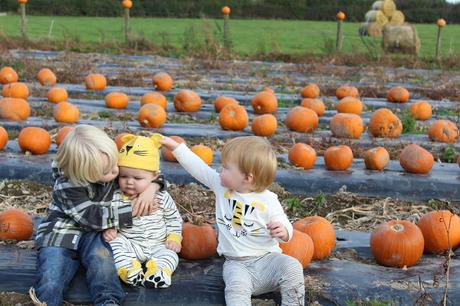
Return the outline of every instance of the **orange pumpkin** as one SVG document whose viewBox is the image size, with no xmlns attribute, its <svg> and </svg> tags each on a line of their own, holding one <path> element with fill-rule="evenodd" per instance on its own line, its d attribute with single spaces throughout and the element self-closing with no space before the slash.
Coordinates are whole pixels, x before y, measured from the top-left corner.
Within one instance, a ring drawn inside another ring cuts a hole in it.
<svg viewBox="0 0 460 306">
<path fill-rule="evenodd" d="M 300 167 L 306 170 L 310 169 L 314 166 L 317 156 L 316 151 L 310 146 L 306 144 L 302 143 L 295 143 L 290 149 L 288 153 L 288 157 L 290 162 L 296 167 Z"/>
<path fill-rule="evenodd" d="M 123 147 L 124 143 L 123 143 L 122 139 L 124 136 L 130 134 L 128 133 L 120 133 L 115 136 L 114 140 L 117 146 L 118 151 L 119 150 Z"/>
<path fill-rule="evenodd" d="M 411 105 L 410 104 L 409 110 L 413 117 L 417 120 L 422 120 L 424 121 L 430 119 L 432 116 L 432 108 L 430 104 L 426 101 L 418 101 Z"/>
<path fill-rule="evenodd" d="M 275 94 L 275 92 L 272 88 L 267 86 L 268 87 L 264 87 L 263 90 L 264 91 L 266 91 L 272 94 Z"/>
<path fill-rule="evenodd" d="M 56 122 L 67 123 L 75 123 L 79 121 L 80 117 L 80 112 L 77 106 L 72 104 L 68 102 L 61 102 L 54 107 L 54 112 L 53 110 L 54 117 Z"/>
<path fill-rule="evenodd" d="M 282 253 L 290 256 L 297 259 L 299 261 L 303 268 L 306 268 L 311 261 L 314 253 L 314 246 L 313 241 L 310 236 L 300 231 L 293 229 L 293 235 L 290 241 L 286 243 L 279 243 L 280 248 L 282 249 Z"/>
<path fill-rule="evenodd" d="M 286 116 L 285 123 L 288 129 L 299 132 L 313 132 L 318 126 L 318 116 L 315 111 L 301 106 L 293 107 Z"/>
<path fill-rule="evenodd" d="M 375 147 L 377 148 L 373 148 L 366 151 L 364 156 L 364 160 L 366 168 L 370 170 L 383 170 L 389 162 L 390 161 L 390 157 L 388 151 L 383 147 Z"/>
<path fill-rule="evenodd" d="M 18 0 L 18 3 L 21 4 L 25 4 L 29 1 L 27 0 Z"/>
<path fill-rule="evenodd" d="M 255 114 L 260 114 L 274 113 L 277 111 L 278 103 L 276 96 L 267 91 L 262 91 L 252 98 L 252 106 Z"/>
<path fill-rule="evenodd" d="M 353 86 L 344 85 L 339 87 L 336 90 L 336 98 L 340 100 L 346 97 L 353 97 L 358 98 L 359 96 L 359 92 L 357 88 Z"/>
<path fill-rule="evenodd" d="M 346 18 L 345 12 L 344 14 L 342 11 L 339 11 L 336 15 L 337 20 L 342 21 Z"/>
<path fill-rule="evenodd" d="M 111 92 L 105 96 L 105 103 L 108 108 L 119 109 L 125 109 L 127 106 L 129 102 L 129 98 L 128 97 L 125 93 L 119 92 Z"/>
<path fill-rule="evenodd" d="M 325 112 L 325 106 L 322 100 L 318 99 L 317 99 L 306 98 L 301 101 L 301 106 L 304 107 L 308 108 L 316 112 L 318 116 L 323 116 Z"/>
<path fill-rule="evenodd" d="M 324 159 L 325 165 L 328 170 L 335 171 L 344 171 L 348 169 L 352 165 L 353 161 L 353 153 L 350 147 L 345 145 L 336 146 L 330 147 L 324 152 Z"/>
<path fill-rule="evenodd" d="M 229 104 L 236 105 L 238 104 L 238 101 L 232 97 L 220 96 L 215 99 L 214 104 L 215 111 L 218 113 L 227 105 Z"/>
<path fill-rule="evenodd" d="M 385 138 L 387 137 L 392 138 L 396 138 L 400 136 L 402 132 L 403 127 L 401 121 L 391 110 L 384 108 L 375 111 L 371 116 L 368 126 L 368 130 L 370 134 L 374 137 L 381 137 Z"/>
<path fill-rule="evenodd" d="M 201 100 L 200 96 L 193 91 L 191 90 L 180 90 L 176 95 L 174 98 L 174 106 L 177 112 L 195 112 L 201 109 Z"/>
<path fill-rule="evenodd" d="M 222 7 L 221 11 L 223 15 L 229 15 L 231 13 L 231 9 L 227 6 L 223 6 L 225 7 Z"/>
<path fill-rule="evenodd" d="M 1 126 L 0 127 L 0 152 L 5 147 L 8 142 L 9 138 L 7 131 Z"/>
<path fill-rule="evenodd" d="M 16 71 L 13 68 L 9 67 L 3 67 L 0 71 L 0 83 L 2 84 L 6 84 L 13 83 L 18 81 L 18 75 Z"/>
<path fill-rule="evenodd" d="M 400 163 L 403 169 L 410 173 L 421 174 L 428 174 L 431 170 L 433 166 L 434 162 L 434 158 L 432 154 L 423 148 L 418 145 L 414 144 L 409 144 L 401 151 L 400 156 Z"/>
<path fill-rule="evenodd" d="M 29 95 L 29 90 L 26 84 L 25 83 L 17 82 L 13 82 L 15 83 L 11 83 L 4 85 L 2 92 L 3 97 L 17 98 L 26 100 Z"/>
<path fill-rule="evenodd" d="M 166 110 L 167 106 L 167 101 L 166 97 L 162 94 L 158 92 L 149 92 L 145 94 L 144 94 L 140 101 L 141 106 L 145 105 L 146 104 L 156 104 L 160 106 L 164 109 Z"/>
<path fill-rule="evenodd" d="M 25 99 L 8 98 L 4 98 L 0 100 L 0 118 L 8 120 L 17 121 L 21 121 L 26 120 L 30 116 L 31 110 L 29 103 Z"/>
<path fill-rule="evenodd" d="M 27 127 L 22 129 L 18 136 L 18 143 L 20 147 L 23 151 L 27 151 L 33 154 L 43 154 L 47 153 L 51 144 L 51 137 L 49 133 L 45 129 L 37 127 Z"/>
<path fill-rule="evenodd" d="M 177 160 L 173 154 L 172 151 L 163 146 L 162 149 L 162 155 L 164 160 L 172 162 L 177 162 Z M 186 143 L 186 142 L 182 137 L 178 136 L 173 136 L 169 137 L 171 138 L 177 142 L 178 143 Z"/>
<path fill-rule="evenodd" d="M 47 96 L 49 101 L 53 103 L 60 103 L 68 100 L 68 94 L 66 89 L 65 88 L 53 87 L 48 92 Z"/>
<path fill-rule="evenodd" d="M 378 264 L 385 266 L 402 268 L 403 266 L 409 267 L 415 265 L 423 255 L 424 243 L 424 238 L 419 228 L 414 224 L 408 221 L 400 220 L 392 220 L 381 225 L 371 233 L 370 242 L 371 251 Z"/>
<path fill-rule="evenodd" d="M 105 76 L 101 74 L 89 74 L 89 75 L 85 77 L 85 84 L 87 89 L 90 90 L 103 90 L 105 89 L 107 85 L 107 81 Z"/>
<path fill-rule="evenodd" d="M 54 72 L 47 68 L 42 68 L 39 72 L 38 71 L 37 78 L 41 85 L 46 86 L 53 86 L 56 84 L 57 80 L 56 76 L 54 73 Z"/>
<path fill-rule="evenodd" d="M 16 240 L 18 241 L 31 239 L 33 231 L 33 226 L 32 217 L 22 210 L 12 208 L 14 209 L 9 209 L 0 213 L 0 241 L 7 240 Z"/>
<path fill-rule="evenodd" d="M 122 7 L 125 9 L 131 9 L 133 5 L 132 1 L 130 0 L 123 0 L 122 3 Z"/>
<path fill-rule="evenodd" d="M 213 160 L 213 152 L 211 148 L 207 146 L 200 144 L 201 145 L 196 145 L 191 148 L 192 153 L 193 152 L 205 162 L 206 164 L 211 165 Z"/>
<path fill-rule="evenodd" d="M 163 72 L 158 72 L 160 73 L 155 74 L 152 79 L 152 84 L 154 88 L 158 91 L 168 91 L 172 89 L 173 85 L 173 80 L 171 76 L 167 73 Z"/>
<path fill-rule="evenodd" d="M 427 253 L 434 253 L 436 254 L 443 253 L 449 250 L 449 244 L 454 252 L 460 245 L 460 217 L 447 210 L 441 210 L 439 211 L 434 211 L 427 213 L 421 217 L 418 223 L 418 226 L 423 234 L 425 241 L 425 246 L 424 251 Z"/>
<path fill-rule="evenodd" d="M 158 128 L 162 127 L 166 120 L 166 113 L 164 109 L 160 106 L 155 104 L 146 104 L 140 108 L 138 115 L 138 121 L 143 127 L 152 128 Z"/>
<path fill-rule="evenodd" d="M 320 96 L 320 90 L 317 84 L 311 83 L 306 86 L 301 90 L 300 94 L 302 98 L 307 98 L 314 99 Z"/>
<path fill-rule="evenodd" d="M 275 116 L 271 114 L 266 114 L 255 117 L 253 120 L 252 127 L 252 131 L 255 135 L 260 136 L 271 136 L 275 134 L 277 127 L 277 120 Z"/>
<path fill-rule="evenodd" d="M 442 18 L 441 18 L 437 20 L 437 26 L 441 28 L 442 28 L 446 26 L 446 21 Z"/>
<path fill-rule="evenodd" d="M 409 101 L 410 95 L 408 90 L 401 86 L 396 86 L 392 88 L 391 88 L 387 95 L 387 99 L 389 102 L 404 103 L 408 101 Z"/>
<path fill-rule="evenodd" d="M 364 130 L 364 125 L 363 121 L 359 115 L 348 113 L 338 113 L 331 118 L 330 123 L 330 128 L 333 136 L 340 138 L 359 139 L 361 135 Z"/>
<path fill-rule="evenodd" d="M 217 237 L 215 232 L 211 225 L 208 224 L 198 225 L 189 222 L 183 223 L 182 232 L 182 247 L 179 256 L 184 259 L 193 260 L 207 259 L 215 255 L 217 250 Z"/>
<path fill-rule="evenodd" d="M 449 120 L 435 120 L 431 125 L 428 131 L 429 138 L 433 141 L 442 142 L 451 144 L 456 142 L 459 137 L 459 130 L 456 124 Z"/>
<path fill-rule="evenodd" d="M 336 108 L 337 112 L 342 113 L 350 113 L 354 114 L 359 115 L 361 114 L 363 109 L 363 105 L 362 101 L 356 98 L 352 97 L 346 97 L 342 99 L 341 99 L 337 105 L 336 104 Z"/>
<path fill-rule="evenodd" d="M 73 130 L 73 126 L 65 126 L 60 129 L 59 130 L 56 136 L 55 141 L 56 145 L 59 146 L 67 135 Z"/>
<path fill-rule="evenodd" d="M 232 130 L 236 131 L 243 130 L 247 127 L 249 121 L 248 116 L 246 109 L 243 106 L 230 104 L 223 108 L 219 114 L 219 123 L 223 130 Z"/>
<path fill-rule="evenodd" d="M 333 249 L 335 248 L 336 242 L 335 234 L 333 225 L 326 219 L 322 217 L 318 216 L 310 216 L 302 219 L 298 221 L 293 224 L 294 229 L 298 230 L 310 236 L 313 241 L 314 249 L 313 260 L 321 260 L 329 256 Z"/>
</svg>

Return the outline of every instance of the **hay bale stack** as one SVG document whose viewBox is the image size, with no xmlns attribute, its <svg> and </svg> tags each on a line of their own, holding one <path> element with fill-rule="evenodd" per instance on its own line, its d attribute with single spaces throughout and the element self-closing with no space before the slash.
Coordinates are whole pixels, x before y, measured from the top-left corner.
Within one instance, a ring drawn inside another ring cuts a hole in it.
<svg viewBox="0 0 460 306">
<path fill-rule="evenodd" d="M 405 21 L 405 17 L 403 13 L 401 11 L 397 10 L 393 13 L 393 14 L 389 20 L 389 23 L 392 25 L 403 25 Z"/>
<path fill-rule="evenodd" d="M 381 37 L 382 35 L 383 30 L 384 26 L 376 22 L 370 22 L 372 23 L 368 23 L 367 30 L 368 35 L 372 37 Z"/>
<path fill-rule="evenodd" d="M 381 10 L 384 1 L 383 0 L 381 1 L 375 1 L 372 6 L 372 10 Z"/>
<path fill-rule="evenodd" d="M 418 55 L 420 48 L 420 41 L 416 29 L 412 26 L 408 24 L 400 25 L 394 25 L 388 24 L 383 28 L 383 32 L 382 47 L 385 52 L 394 53 L 404 53 L 409 54 Z"/>
<path fill-rule="evenodd" d="M 396 10 L 396 5 L 393 0 L 384 0 L 382 5 L 381 10 L 388 18 L 390 18 Z"/>
<path fill-rule="evenodd" d="M 365 16 L 365 22 L 369 23 L 372 22 L 376 22 L 382 25 L 382 26 L 386 25 L 389 21 L 387 17 L 384 15 L 382 11 L 378 10 L 370 10 L 372 11 L 368 11 Z"/>
</svg>

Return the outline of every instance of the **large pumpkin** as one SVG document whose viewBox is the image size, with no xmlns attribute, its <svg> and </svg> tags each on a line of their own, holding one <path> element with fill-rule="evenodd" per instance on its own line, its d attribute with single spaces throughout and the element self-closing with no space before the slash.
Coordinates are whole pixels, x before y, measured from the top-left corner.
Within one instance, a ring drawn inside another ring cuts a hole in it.
<svg viewBox="0 0 460 306">
<path fill-rule="evenodd" d="M 87 89 L 90 90 L 103 90 L 105 89 L 107 85 L 107 81 L 105 76 L 101 74 L 89 74 L 89 75 L 85 77 L 85 84 Z"/>
<path fill-rule="evenodd" d="M 129 98 L 125 93 L 119 92 L 111 92 L 105 96 L 105 103 L 108 108 L 119 109 L 125 109 L 127 106 L 129 102 Z"/>
<path fill-rule="evenodd" d="M 247 127 L 249 121 L 247 112 L 244 107 L 239 105 L 229 104 L 223 108 L 219 114 L 219 123 L 223 130 L 232 130 L 236 131 L 243 130 Z"/>
<path fill-rule="evenodd" d="M 342 113 L 350 113 L 354 114 L 359 115 L 362 113 L 363 109 L 363 105 L 362 101 L 357 98 L 353 97 L 343 97 L 336 106 L 336 108 L 337 112 Z"/>
<path fill-rule="evenodd" d="M 297 221 L 293 225 L 294 229 L 298 230 L 310 236 L 313 241 L 314 249 L 313 260 L 321 260 L 329 256 L 333 249 L 335 248 L 336 242 L 335 234 L 333 225 L 326 219 L 322 217 L 318 216 L 309 216 Z"/>
<path fill-rule="evenodd" d="M 66 89 L 64 88 L 56 87 L 54 87 L 50 89 L 47 94 L 48 100 L 53 103 L 58 103 L 63 102 L 68 100 L 68 93 Z"/>
<path fill-rule="evenodd" d="M 18 209 L 9 209 L 0 213 L 0 241 L 7 240 L 15 240 L 19 241 L 23 240 L 27 240 L 31 238 L 33 231 L 33 226 L 32 217 L 22 210 Z"/>
<path fill-rule="evenodd" d="M 232 97 L 220 96 L 215 99 L 214 104 L 215 111 L 218 113 L 227 105 L 229 104 L 236 105 L 238 104 L 238 101 Z"/>
<path fill-rule="evenodd" d="M 152 128 L 158 128 L 162 127 L 166 120 L 166 113 L 164 109 L 160 106 L 155 104 L 146 104 L 139 109 L 138 116 L 138 121 L 143 127 Z"/>
<path fill-rule="evenodd" d="M 279 245 L 282 250 L 283 254 L 285 254 L 295 258 L 300 262 L 303 268 L 306 268 L 311 261 L 314 253 L 314 245 L 313 241 L 310 236 L 298 230 L 294 229 L 293 231 L 293 235 L 290 241 L 286 243 L 279 243 Z"/>
<path fill-rule="evenodd" d="M 61 102 L 54 107 L 54 112 L 53 110 L 54 117 L 56 122 L 67 123 L 75 123 L 79 121 L 80 117 L 80 112 L 77 106 L 72 104 L 68 102 Z"/>
<path fill-rule="evenodd" d="M 338 113 L 331 118 L 330 123 L 330 128 L 333 136 L 340 138 L 359 139 L 361 135 L 364 130 L 364 126 L 363 121 L 359 115 L 348 113 Z"/>
<path fill-rule="evenodd" d="M 146 104 L 156 104 L 162 107 L 166 110 L 167 106 L 167 101 L 166 97 L 162 94 L 158 92 L 148 92 L 144 94 L 140 101 L 140 105 L 142 106 Z"/>
<path fill-rule="evenodd" d="M 271 136 L 275 134 L 277 127 L 277 120 L 275 116 L 271 114 L 266 114 L 255 117 L 253 120 L 252 127 L 252 131 L 255 135 L 260 136 Z"/>
<path fill-rule="evenodd" d="M 400 136 L 402 132 L 403 127 L 401 121 L 391 110 L 384 108 L 375 111 L 371 116 L 368 126 L 368 130 L 371 135 L 375 137 L 390 138 L 396 138 Z"/>
<path fill-rule="evenodd" d="M 200 96 L 193 91 L 191 90 L 180 90 L 176 95 L 174 98 L 174 105 L 175 109 L 179 112 L 194 112 L 198 111 L 201 107 L 201 100 Z"/>
<path fill-rule="evenodd" d="M 18 143 L 21 149 L 25 151 L 29 152 L 33 154 L 43 154 L 47 153 L 51 144 L 51 137 L 49 133 L 45 129 L 37 127 L 27 127 L 22 129 L 18 136 Z"/>
<path fill-rule="evenodd" d="M 217 237 L 215 232 L 211 225 L 207 224 L 201 225 L 196 225 L 192 223 L 187 222 L 183 224 L 182 233 L 182 247 L 179 256 L 184 259 L 193 260 L 207 259 L 215 255 L 217 250 Z"/>
<path fill-rule="evenodd" d="M 325 112 L 326 109 L 324 104 L 322 100 L 318 99 L 308 98 L 304 98 L 301 102 L 301 106 L 304 107 L 308 108 L 316 112 L 318 116 L 323 116 Z"/>
<path fill-rule="evenodd" d="M 167 73 L 163 72 L 158 72 L 160 73 L 155 74 L 152 79 L 152 84 L 157 91 L 168 91 L 172 89 L 173 85 L 173 80 L 171 76 Z"/>
<path fill-rule="evenodd" d="M 350 147 L 345 145 L 338 146 L 333 146 L 328 148 L 324 153 L 324 159 L 325 165 L 328 170 L 335 171 L 344 171 L 350 168 L 353 162 L 353 153 Z"/>
<path fill-rule="evenodd" d="M 177 160 L 173 154 L 171 150 L 168 149 L 164 146 L 162 146 L 162 155 L 164 160 L 172 162 L 177 162 Z M 186 142 L 182 137 L 178 136 L 173 136 L 169 137 L 171 138 L 177 142 L 178 143 L 186 143 Z"/>
<path fill-rule="evenodd" d="M 316 112 L 310 109 L 300 106 L 298 106 L 291 109 L 287 115 L 285 121 L 286 126 L 291 130 L 299 132 L 313 132 L 318 126 L 318 116 Z"/>
<path fill-rule="evenodd" d="M 404 103 L 408 101 L 410 97 L 409 91 L 403 87 L 401 86 L 396 86 L 392 88 L 391 88 L 387 95 L 387 99 L 389 102 Z"/>
<path fill-rule="evenodd" d="M 358 98 L 359 96 L 359 92 L 357 88 L 353 86 L 344 85 L 339 87 L 336 90 L 336 96 L 338 100 L 342 99 L 346 97 L 353 97 Z"/>
<path fill-rule="evenodd" d="M 290 149 L 288 153 L 288 157 L 290 162 L 296 167 L 300 167 L 306 170 L 310 169 L 314 166 L 317 156 L 316 151 L 310 146 L 306 144 L 302 143 L 295 143 Z"/>
<path fill-rule="evenodd" d="M 431 125 L 428 131 L 428 135 L 430 139 L 434 141 L 447 143 L 451 144 L 456 142 L 459 137 L 459 130 L 456 124 L 449 120 L 435 120 Z"/>
<path fill-rule="evenodd" d="M 194 153 L 203 160 L 206 164 L 211 165 L 213 161 L 213 152 L 211 148 L 207 146 L 200 144 L 192 147 L 191 150 Z"/>
<path fill-rule="evenodd" d="M 15 121 L 21 121 L 26 120 L 30 116 L 31 110 L 29 103 L 25 99 L 8 98 L 4 98 L 0 100 L 0 118 L 3 119 Z"/>
<path fill-rule="evenodd" d="M 9 67 L 3 67 L 0 71 L 0 84 L 6 84 L 13 83 L 18 81 L 18 75 L 17 73 L 13 68 Z"/>
<path fill-rule="evenodd" d="M 307 98 L 314 99 L 320 96 L 320 90 L 317 84 L 313 83 L 311 83 L 304 87 L 300 92 L 301 97 L 303 98 Z"/>
<path fill-rule="evenodd" d="M 73 130 L 73 126 L 65 126 L 61 128 L 56 135 L 55 142 L 57 146 L 61 146 L 60 145 L 67 135 Z"/>
<path fill-rule="evenodd" d="M 0 127 L 0 152 L 5 147 L 8 142 L 9 138 L 7 131 L 1 126 Z"/>
<path fill-rule="evenodd" d="M 275 95 L 267 91 L 262 91 L 252 98 L 252 101 L 251 101 L 254 112 L 254 113 L 259 114 L 275 113 L 277 111 L 278 103 L 277 99 Z"/>
<path fill-rule="evenodd" d="M 390 161 L 390 157 L 388 151 L 383 147 L 375 147 L 377 148 L 373 148 L 366 151 L 364 156 L 364 160 L 366 168 L 370 170 L 383 170 L 389 162 Z"/>
<path fill-rule="evenodd" d="M 2 92 L 3 97 L 17 98 L 26 100 L 29 95 L 29 90 L 26 84 L 21 82 L 13 82 L 15 83 L 11 83 L 4 85 Z"/>
<path fill-rule="evenodd" d="M 400 163 L 403 168 L 409 173 L 422 174 L 428 174 L 431 170 L 433 166 L 434 162 L 434 158 L 432 154 L 425 149 L 415 144 L 409 144 L 401 151 L 400 156 Z"/>
<path fill-rule="evenodd" d="M 434 211 L 427 213 L 421 217 L 418 223 L 418 226 L 423 234 L 425 241 L 425 246 L 424 251 L 427 253 L 437 253 L 435 254 L 446 252 L 449 248 L 449 243 L 454 252 L 460 245 L 460 217 L 447 210 L 441 210 L 439 211 Z"/>
<path fill-rule="evenodd" d="M 409 110 L 411 114 L 416 120 L 420 120 L 424 121 L 430 119 L 432 116 L 432 106 L 426 101 L 418 101 L 411 105 L 410 104 Z"/>
<path fill-rule="evenodd" d="M 42 68 L 39 72 L 38 71 L 37 78 L 41 85 L 46 86 L 53 86 L 56 84 L 57 80 L 56 76 L 54 73 L 54 72 L 47 68 Z"/>
<path fill-rule="evenodd" d="M 378 264 L 390 267 L 397 267 L 401 268 L 405 266 L 408 267 L 415 265 L 419 260 L 423 254 L 424 244 L 424 238 L 419 228 L 414 224 L 408 221 L 400 220 L 392 220 L 381 225 L 371 233 L 370 244 L 372 254 Z"/>
</svg>

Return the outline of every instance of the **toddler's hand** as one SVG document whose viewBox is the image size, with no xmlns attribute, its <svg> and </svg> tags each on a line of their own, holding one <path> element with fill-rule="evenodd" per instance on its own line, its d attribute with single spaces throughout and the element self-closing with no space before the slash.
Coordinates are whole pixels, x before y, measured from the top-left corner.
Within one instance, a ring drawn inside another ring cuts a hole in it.
<svg viewBox="0 0 460 306">
<path fill-rule="evenodd" d="M 109 242 L 115 239 L 116 239 L 117 235 L 117 230 L 114 228 L 110 228 L 105 230 L 104 230 L 102 234 L 103 239 L 107 242 Z"/>
<path fill-rule="evenodd" d="M 277 238 L 287 242 L 289 238 L 288 232 L 286 228 L 282 223 L 278 222 L 275 221 L 268 224 L 267 227 L 270 232 L 270 234 L 273 238 Z"/>
<path fill-rule="evenodd" d="M 140 196 L 130 198 L 132 207 L 132 216 L 135 217 L 143 216 L 152 214 L 157 211 L 160 206 L 155 196 L 155 192 L 157 191 L 157 187 L 150 186 L 142 193 L 138 195 Z M 153 185 L 155 184 L 150 184 Z"/>
<path fill-rule="evenodd" d="M 181 244 L 174 241 L 166 241 L 165 246 L 166 244 L 166 248 L 175 252 L 178 253 L 181 251 Z"/>
<path fill-rule="evenodd" d="M 173 139 L 169 137 L 165 137 L 159 141 L 161 145 L 172 151 L 177 148 L 178 145 L 179 147 L 179 143 L 178 143 Z"/>
</svg>

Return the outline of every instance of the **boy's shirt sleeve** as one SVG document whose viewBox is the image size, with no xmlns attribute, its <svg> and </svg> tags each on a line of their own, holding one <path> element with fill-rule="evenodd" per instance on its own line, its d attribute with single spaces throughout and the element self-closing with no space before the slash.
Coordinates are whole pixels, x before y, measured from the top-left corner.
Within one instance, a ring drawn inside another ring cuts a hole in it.
<svg viewBox="0 0 460 306">
<path fill-rule="evenodd" d="M 163 212 L 166 225 L 167 233 L 167 241 L 172 241 L 176 242 L 180 244 L 182 240 L 182 218 L 173 199 L 168 192 L 164 192 L 163 195 L 162 205 L 163 207 Z"/>
<path fill-rule="evenodd" d="M 274 195 L 273 203 L 270 204 L 273 210 L 272 211 L 270 219 L 270 222 L 279 222 L 283 225 L 284 225 L 288 233 L 288 241 L 291 240 L 293 233 L 293 227 L 287 216 L 284 211 L 276 195 Z M 278 238 L 276 238 L 278 242 L 288 242 L 282 240 Z"/>
</svg>

